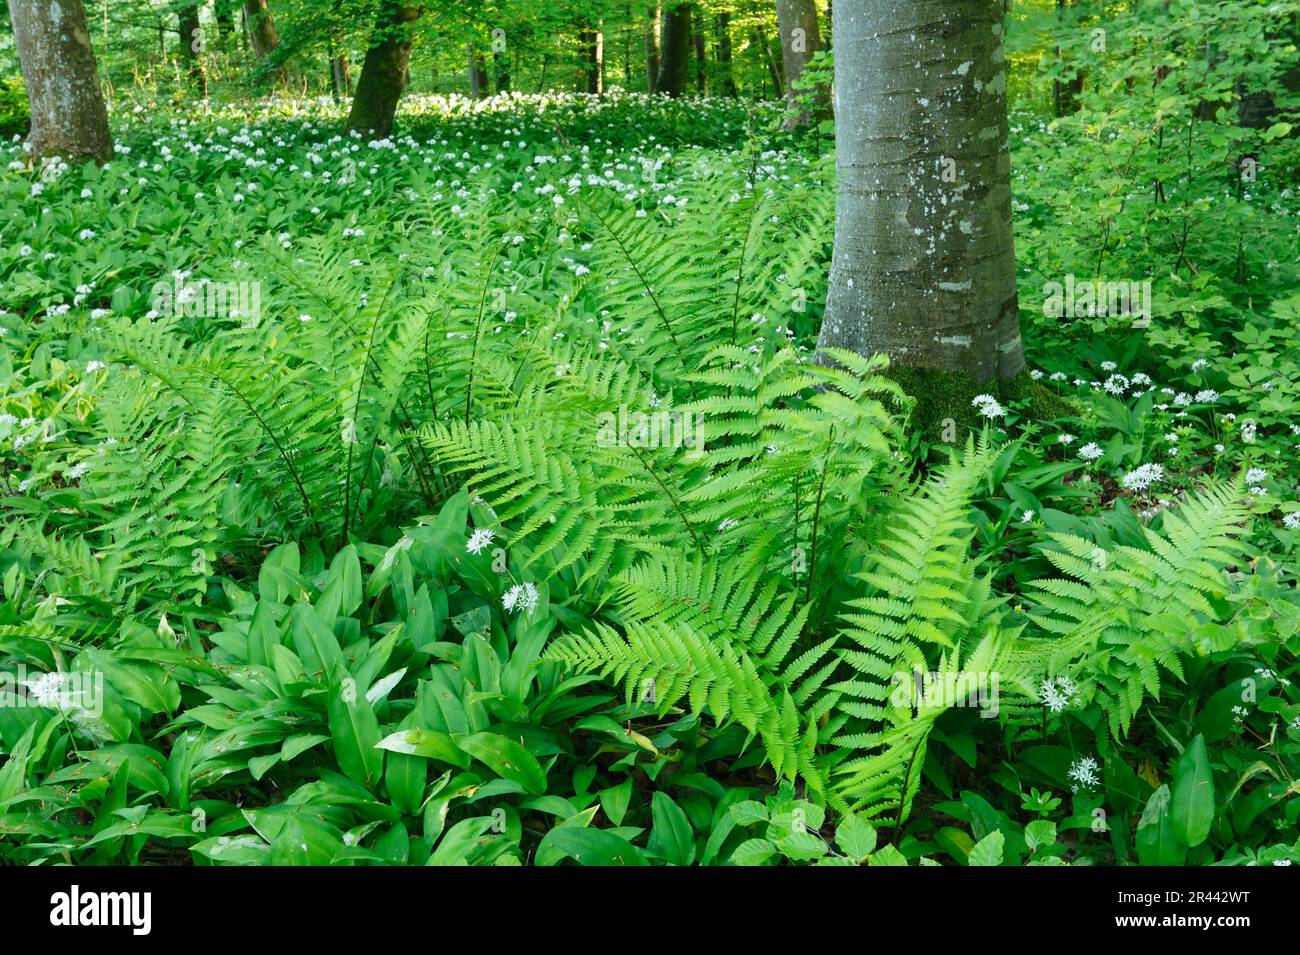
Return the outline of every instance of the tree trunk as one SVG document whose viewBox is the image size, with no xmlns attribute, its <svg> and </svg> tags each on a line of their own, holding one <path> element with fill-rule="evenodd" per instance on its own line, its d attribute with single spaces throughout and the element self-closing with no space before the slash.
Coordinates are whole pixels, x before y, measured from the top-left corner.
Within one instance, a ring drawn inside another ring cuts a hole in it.
<svg viewBox="0 0 1300 955">
<path fill-rule="evenodd" d="M 603 31 L 597 27 L 590 27 L 581 31 L 579 35 L 579 42 L 582 54 L 583 66 L 582 71 L 585 90 L 588 94 L 599 95 L 603 93 Z"/>
<path fill-rule="evenodd" d="M 723 95 L 730 97 L 736 97 L 738 93 L 732 70 L 732 43 L 730 33 L 730 13 L 723 12 L 718 14 L 716 19 L 717 41 L 719 70 Z"/>
<path fill-rule="evenodd" d="M 348 119 L 348 129 L 370 134 L 379 140 L 391 137 L 397 104 L 408 80 L 408 64 L 413 41 L 413 27 L 424 11 L 421 7 L 404 5 L 397 0 L 381 0 L 370 46 L 367 51 Z"/>
<path fill-rule="evenodd" d="M 673 98 L 680 97 L 686 88 L 691 39 L 691 4 L 687 2 L 678 2 L 674 4 L 670 1 L 663 9 L 661 35 L 661 58 L 655 91 L 664 93 Z"/>
<path fill-rule="evenodd" d="M 497 93 L 504 93 L 510 90 L 510 80 L 509 61 L 507 56 L 503 56 L 500 52 L 493 52 L 493 64 L 495 72 L 495 83 Z"/>
<path fill-rule="evenodd" d="M 279 37 L 267 0 L 243 0 L 243 7 L 249 40 L 256 59 L 261 61 L 271 54 L 279 45 Z M 274 79 L 277 84 L 284 85 L 288 80 L 288 70 L 282 67 L 274 71 Z"/>
<path fill-rule="evenodd" d="M 279 43 L 279 37 L 267 0 L 244 0 L 244 8 L 251 44 L 256 57 L 261 59 L 272 53 Z"/>
<path fill-rule="evenodd" d="M 646 26 L 644 39 L 647 82 L 647 92 L 652 93 L 656 92 L 657 78 L 660 63 L 659 52 L 659 39 L 660 19 L 659 4 L 647 6 L 648 22 Z"/>
<path fill-rule="evenodd" d="M 473 44 L 469 42 L 467 46 L 468 64 L 467 69 L 470 88 L 470 95 L 472 99 L 479 100 L 488 97 L 488 79 L 484 61 L 481 55 L 474 50 Z"/>
<path fill-rule="evenodd" d="M 214 7 L 214 14 L 218 29 L 219 39 L 224 40 L 235 32 L 232 11 L 232 6 L 230 0 L 215 0 Z"/>
<path fill-rule="evenodd" d="M 105 162 L 112 156 L 113 148 L 82 0 L 9 0 L 9 10 L 16 48 L 29 99 L 31 128 L 27 140 L 34 158 L 56 155 L 71 160 L 90 158 Z"/>
<path fill-rule="evenodd" d="M 835 73 L 838 182 L 835 237 L 828 298 L 819 340 L 819 361 L 830 346 L 863 354 L 888 353 L 896 365 L 949 375 L 943 387 L 962 379 L 978 384 L 1012 378 L 1025 367 L 1020 341 L 1011 214 L 1005 56 L 1003 44 L 1004 0 L 879 0 L 870 4 L 844 5 L 837 12 Z"/>
<path fill-rule="evenodd" d="M 799 95 L 795 88 L 795 82 L 801 77 L 807 63 L 821 47 L 815 0 L 776 0 L 784 70 L 784 93 L 792 109 Z M 800 110 L 787 121 L 787 127 L 806 125 L 814 116 L 807 110 Z M 820 91 L 818 101 L 825 99 L 825 91 Z"/>
<path fill-rule="evenodd" d="M 352 82 L 349 58 L 346 53 L 338 53 L 330 58 L 330 74 L 332 94 L 335 100 L 340 100 L 352 94 Z"/>
<path fill-rule="evenodd" d="M 696 68 L 696 91 L 703 95 L 707 92 L 707 58 L 704 31 L 703 17 L 698 16 L 694 19 L 696 24 L 693 34 L 693 40 Z"/>
<path fill-rule="evenodd" d="M 1082 70 L 1076 70 L 1075 74 L 1067 81 L 1053 80 L 1053 108 L 1055 117 L 1062 117 L 1077 112 L 1079 108 L 1079 98 L 1082 92 L 1084 77 Z M 1058 21 L 1063 21 L 1067 10 L 1070 5 L 1066 0 L 1056 0 Z M 1055 48 L 1055 55 L 1058 62 L 1062 59 L 1060 46 Z"/>
<path fill-rule="evenodd" d="M 751 33 L 751 42 L 758 47 L 768 70 L 768 77 L 772 84 L 774 97 L 779 98 L 784 96 L 782 78 L 779 69 L 774 59 L 769 41 L 756 26 Z"/>
<path fill-rule="evenodd" d="M 189 80 L 201 91 L 202 96 L 207 97 L 207 79 L 202 57 L 205 44 L 204 33 L 200 24 L 198 5 L 181 9 L 178 13 L 179 37 L 179 49 L 182 62 L 187 63 Z"/>
</svg>

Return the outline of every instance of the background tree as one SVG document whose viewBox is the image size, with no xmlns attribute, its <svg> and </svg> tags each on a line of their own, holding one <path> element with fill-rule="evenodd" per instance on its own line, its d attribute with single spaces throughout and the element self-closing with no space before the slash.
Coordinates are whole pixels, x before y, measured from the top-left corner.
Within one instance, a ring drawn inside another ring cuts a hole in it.
<svg viewBox="0 0 1300 955">
<path fill-rule="evenodd" d="M 423 14 L 423 7 L 405 5 L 395 0 L 381 0 L 371 43 L 366 55 L 347 124 L 349 129 L 369 134 L 381 139 L 391 136 L 397 103 L 408 82 L 408 67 L 413 41 L 413 26 Z"/>
<path fill-rule="evenodd" d="M 928 373 L 928 388 L 957 393 L 1015 377 L 1025 366 L 1020 340 L 1012 231 L 1005 60 L 1003 44 L 1003 0 L 880 0 L 870 3 L 840 3 L 834 24 L 838 186 L 833 260 L 819 349 L 846 348 L 861 354 L 888 353 L 896 364 Z"/>
<path fill-rule="evenodd" d="M 795 84 L 801 77 L 808 62 L 822 47 L 815 0 L 777 0 L 776 5 L 784 71 L 784 93 L 791 105 L 795 108 L 798 95 Z M 792 116 L 789 126 L 806 124 L 812 117 L 808 110 L 800 110 Z"/>
<path fill-rule="evenodd" d="M 692 4 L 688 2 L 673 3 L 671 1 L 663 5 L 661 33 L 660 65 L 655 87 L 656 92 L 662 92 L 673 98 L 679 97 L 684 92 L 688 77 L 691 37 Z"/>
<path fill-rule="evenodd" d="M 113 146 L 82 0 L 9 0 L 10 18 L 30 104 L 31 128 L 27 141 L 34 157 L 56 155 L 68 159 L 94 158 L 103 162 L 112 156 Z"/>
</svg>

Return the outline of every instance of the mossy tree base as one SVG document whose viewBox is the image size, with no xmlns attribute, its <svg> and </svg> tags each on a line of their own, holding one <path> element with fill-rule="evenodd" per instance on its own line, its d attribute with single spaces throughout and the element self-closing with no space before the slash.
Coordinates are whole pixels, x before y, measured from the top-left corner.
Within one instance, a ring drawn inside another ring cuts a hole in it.
<svg viewBox="0 0 1300 955">
<path fill-rule="evenodd" d="M 1015 404 L 1023 415 L 1034 420 L 1050 420 L 1076 414 L 1077 410 L 1065 400 L 1031 377 L 1027 369 L 1005 382 L 976 382 L 968 372 L 910 368 L 893 366 L 885 374 L 896 382 L 916 402 L 911 414 L 911 428 L 921 433 L 922 440 L 929 444 L 963 444 L 971 431 L 979 432 L 988 421 L 971 402 L 977 395 L 990 394 L 1004 405 Z"/>
</svg>

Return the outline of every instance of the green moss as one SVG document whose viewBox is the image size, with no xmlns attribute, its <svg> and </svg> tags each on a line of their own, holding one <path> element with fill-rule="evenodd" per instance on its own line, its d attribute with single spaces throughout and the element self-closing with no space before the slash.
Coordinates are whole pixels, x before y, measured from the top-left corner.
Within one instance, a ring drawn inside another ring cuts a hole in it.
<svg viewBox="0 0 1300 955">
<path fill-rule="evenodd" d="M 1077 414 L 1077 409 L 1047 387 L 1032 378 L 1028 370 L 1025 370 L 1000 386 L 1000 397 L 1005 402 L 1023 404 L 1023 415 L 1034 420 L 1051 420 Z"/>
<path fill-rule="evenodd" d="M 911 418 L 912 427 L 921 432 L 921 439 L 932 444 L 963 443 L 969 431 L 980 431 L 986 421 L 972 405 L 972 399 L 978 394 L 992 394 L 1004 404 L 1015 403 L 1024 416 L 1034 420 L 1050 420 L 1078 413 L 1071 405 L 1031 377 L 1027 369 L 1006 382 L 977 382 L 969 373 L 893 366 L 886 372 L 916 403 Z"/>
</svg>

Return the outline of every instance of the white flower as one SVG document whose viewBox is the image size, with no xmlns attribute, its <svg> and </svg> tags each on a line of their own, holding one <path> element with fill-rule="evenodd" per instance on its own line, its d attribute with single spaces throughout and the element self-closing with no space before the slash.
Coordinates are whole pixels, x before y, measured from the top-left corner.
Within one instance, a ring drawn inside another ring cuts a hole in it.
<svg viewBox="0 0 1300 955">
<path fill-rule="evenodd" d="M 82 230 L 79 234 L 79 239 L 83 241 L 93 239 L 96 235 L 95 231 L 88 228 Z"/>
<path fill-rule="evenodd" d="M 1194 401 L 1198 403 L 1212 403 L 1219 398 L 1219 393 L 1212 389 L 1202 389 L 1195 394 Z"/>
<path fill-rule="evenodd" d="M 981 394 L 974 397 L 971 402 L 972 406 L 977 407 L 979 414 L 991 420 L 997 418 L 1005 416 L 1005 410 L 993 396 L 986 394 Z"/>
<path fill-rule="evenodd" d="M 1122 395 L 1129 386 L 1129 381 L 1124 375 L 1114 374 L 1107 378 L 1104 384 L 1105 391 L 1113 395 Z"/>
<path fill-rule="evenodd" d="M 539 601 L 539 594 L 533 583 L 515 584 L 504 594 L 502 599 L 504 610 L 511 612 L 521 611 L 530 612 L 535 609 Z"/>
<path fill-rule="evenodd" d="M 1096 460 L 1103 456 L 1104 452 L 1097 444 L 1090 442 L 1079 449 L 1078 456 L 1088 461 Z"/>
<path fill-rule="evenodd" d="M 1268 475 L 1267 471 L 1261 468 L 1250 468 L 1245 475 L 1245 483 L 1255 485 L 1260 484 L 1268 479 Z"/>
<path fill-rule="evenodd" d="M 1133 490 L 1142 490 L 1159 481 L 1164 479 L 1164 469 L 1162 465 L 1153 463 L 1142 465 L 1124 475 L 1121 481 L 1123 487 Z"/>
<path fill-rule="evenodd" d="M 1065 433 L 1057 436 L 1057 442 L 1064 445 L 1068 446 L 1078 439 L 1076 436 L 1072 434 Z"/>
<path fill-rule="evenodd" d="M 477 528 L 471 535 L 467 543 L 466 548 L 468 552 L 477 555 L 493 543 L 494 535 L 492 530 L 485 528 Z"/>
<path fill-rule="evenodd" d="M 1072 788 L 1076 793 L 1080 786 L 1087 788 L 1095 787 L 1100 783 L 1099 768 L 1098 763 L 1091 757 L 1084 757 L 1072 763 L 1067 775 L 1076 783 Z"/>
<path fill-rule="evenodd" d="M 1300 511 L 1286 513 L 1282 519 L 1283 524 L 1290 529 L 1300 529 Z"/>
<path fill-rule="evenodd" d="M 1032 510 L 1025 510 L 1022 515 L 1020 523 L 1025 524 L 1031 522 L 1036 512 Z"/>
<path fill-rule="evenodd" d="M 1116 370 L 1117 366 L 1115 362 L 1111 361 L 1104 361 L 1101 365 L 1102 369 L 1106 371 L 1112 371 Z"/>
</svg>

